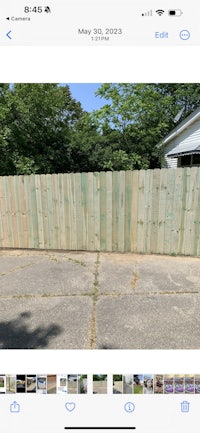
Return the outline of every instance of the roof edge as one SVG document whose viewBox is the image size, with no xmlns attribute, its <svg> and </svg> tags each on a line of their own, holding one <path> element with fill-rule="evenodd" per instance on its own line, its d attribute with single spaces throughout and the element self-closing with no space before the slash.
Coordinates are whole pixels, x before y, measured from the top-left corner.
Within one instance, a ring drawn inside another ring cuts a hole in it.
<svg viewBox="0 0 200 433">
<path fill-rule="evenodd" d="M 168 134 L 162 140 L 157 146 L 157 147 L 161 147 L 165 145 L 187 128 L 199 118 L 200 118 L 200 105 L 195 111 L 188 116 L 178 125 Z"/>
</svg>

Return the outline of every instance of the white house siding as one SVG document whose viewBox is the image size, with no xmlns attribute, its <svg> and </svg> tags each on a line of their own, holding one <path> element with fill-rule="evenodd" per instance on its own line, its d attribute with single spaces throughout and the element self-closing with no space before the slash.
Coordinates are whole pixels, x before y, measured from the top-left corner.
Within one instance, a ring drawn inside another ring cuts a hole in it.
<svg viewBox="0 0 200 433">
<path fill-rule="evenodd" d="M 165 159 L 167 166 L 167 168 L 177 168 L 178 164 L 178 158 L 173 158 L 167 157 L 165 154 Z"/>
<path fill-rule="evenodd" d="M 165 154 L 167 158 L 167 154 L 172 153 L 172 151 L 176 153 L 181 152 L 187 152 L 192 150 L 199 145 L 200 145 L 200 119 L 199 119 L 191 125 L 185 130 L 178 135 L 178 136 L 171 140 L 169 144 L 165 149 Z M 168 157 L 169 158 L 170 154 Z"/>
</svg>

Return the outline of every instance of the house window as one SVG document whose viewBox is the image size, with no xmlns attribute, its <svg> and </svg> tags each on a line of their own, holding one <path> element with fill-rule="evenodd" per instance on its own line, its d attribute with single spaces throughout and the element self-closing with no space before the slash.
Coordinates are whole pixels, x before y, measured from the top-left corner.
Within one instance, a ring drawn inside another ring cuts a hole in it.
<svg viewBox="0 0 200 433">
<path fill-rule="evenodd" d="M 196 154 L 192 155 L 193 157 L 192 165 L 200 165 L 200 154 Z"/>
<path fill-rule="evenodd" d="M 178 167 L 187 167 L 196 166 L 200 166 L 200 154 L 191 154 L 193 155 L 189 155 L 179 156 L 178 159 Z"/>
<path fill-rule="evenodd" d="M 190 167 L 191 165 L 191 155 L 183 155 L 185 156 L 178 157 L 178 166 L 181 167 Z"/>
</svg>

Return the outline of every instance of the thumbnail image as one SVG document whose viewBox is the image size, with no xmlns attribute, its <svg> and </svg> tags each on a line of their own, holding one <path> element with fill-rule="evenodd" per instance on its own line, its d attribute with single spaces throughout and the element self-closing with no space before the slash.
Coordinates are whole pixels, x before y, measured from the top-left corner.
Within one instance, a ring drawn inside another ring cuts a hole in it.
<svg viewBox="0 0 200 433">
<path fill-rule="evenodd" d="M 188 394 L 194 394 L 195 390 L 194 377 L 194 375 L 185 375 L 185 393 Z"/>
<path fill-rule="evenodd" d="M 177 394 L 181 394 L 185 393 L 185 379 L 184 375 L 175 375 L 174 380 L 175 393 Z"/>
<path fill-rule="evenodd" d="M 163 375 L 159 375 L 159 374 L 154 376 L 154 393 L 157 394 L 163 394 Z"/>
<path fill-rule="evenodd" d="M 19 393 L 25 393 L 26 391 L 26 380 L 25 375 L 17 375 L 16 378 L 16 392 Z"/>
<path fill-rule="evenodd" d="M 56 394 L 57 388 L 57 380 L 56 375 L 47 375 L 47 394 Z"/>
<path fill-rule="evenodd" d="M 46 394 L 47 392 L 47 376 L 45 375 L 37 375 L 37 393 L 40 394 Z"/>
<path fill-rule="evenodd" d="M 129 374 L 125 374 L 127 375 L 123 375 L 123 394 L 132 394 L 133 392 L 133 375 Z"/>
<path fill-rule="evenodd" d="M 195 375 L 195 394 L 200 394 L 200 375 Z"/>
<path fill-rule="evenodd" d="M 0 228 L 1 274 L 5 276 L 6 284 L 0 289 L 4 301 L 0 306 L 1 323 L 6 323 L 9 331 L 0 333 L 0 349 L 14 349 L 79 350 L 87 348 L 94 350 L 120 350 L 199 349 L 200 297 L 196 297 L 200 284 L 199 272 L 200 242 L 199 217 L 200 161 L 200 83 L 33 83 L 0 83 Z M 66 385 L 58 384 L 60 392 L 78 393 L 78 376 L 76 381 L 72 379 Z M 181 286 L 182 295 L 188 291 L 196 320 L 192 323 L 184 298 L 176 289 Z M 133 393 L 133 385 L 122 379 L 122 394 Z M 9 271 L 14 260 L 17 264 L 17 279 Z M 65 314 L 60 314 L 65 295 L 69 295 Z M 34 302 L 38 295 L 40 300 L 40 315 Z M 49 391 L 47 381 L 44 389 L 37 385 L 38 392 Z M 51 299 L 53 315 L 48 312 L 47 303 Z M 134 392 L 139 393 L 140 385 L 134 383 Z M 91 301 L 97 294 L 96 309 Z M 188 272 L 192 272 L 195 278 L 188 277 Z M 145 392 L 150 393 L 150 388 L 144 386 Z M 9 305 L 15 305 L 14 313 Z M 99 323 L 91 328 L 91 316 L 93 324 Z M 81 319 L 76 315 L 81 310 Z"/>
<path fill-rule="evenodd" d="M 172 375 L 164 375 L 164 394 L 173 394 L 174 392 L 174 376 Z"/>
<path fill-rule="evenodd" d="M 57 393 L 60 394 L 67 393 L 67 374 L 60 374 L 62 375 L 57 375 Z"/>
<path fill-rule="evenodd" d="M 122 375 L 113 375 L 113 394 L 122 394 L 123 392 L 123 384 Z"/>
<path fill-rule="evenodd" d="M 77 394 L 78 392 L 78 376 L 73 374 L 69 375 L 68 376 L 68 394 Z"/>
<path fill-rule="evenodd" d="M 143 394 L 144 377 L 144 376 L 139 374 L 137 375 L 138 374 L 134 375 L 134 388 L 133 390 L 134 394 Z"/>
<path fill-rule="evenodd" d="M 87 394 L 87 375 L 79 375 L 78 378 L 78 394 Z"/>
<path fill-rule="evenodd" d="M 107 375 L 93 375 L 93 394 L 107 394 Z"/>
<path fill-rule="evenodd" d="M 6 375 L 6 394 L 11 394 L 16 393 L 16 375 Z"/>
<path fill-rule="evenodd" d="M 26 375 L 26 392 L 29 393 L 36 393 L 36 375 L 32 374 L 34 375 L 29 374 L 31 375 Z"/>
<path fill-rule="evenodd" d="M 3 394 L 6 392 L 6 376 L 4 375 L 0 375 L 0 393 Z"/>
<path fill-rule="evenodd" d="M 152 375 L 144 375 L 144 379 L 143 390 L 144 394 L 153 394 L 153 386 L 154 376 Z"/>
</svg>

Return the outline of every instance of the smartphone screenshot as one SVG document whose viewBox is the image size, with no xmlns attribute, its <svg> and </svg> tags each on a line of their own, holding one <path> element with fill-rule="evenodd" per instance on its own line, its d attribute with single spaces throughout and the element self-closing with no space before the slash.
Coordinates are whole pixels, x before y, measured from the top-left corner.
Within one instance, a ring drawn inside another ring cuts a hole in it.
<svg viewBox="0 0 200 433">
<path fill-rule="evenodd" d="M 200 376 L 199 335 L 200 273 L 200 158 L 199 5 L 182 1 L 152 1 L 110 0 L 98 2 L 93 0 L 8 1 L 0 6 L 0 312 L 0 402 L 1 424 L 3 433 L 61 433 L 117 432 L 156 433 L 199 432 Z"/>
</svg>

